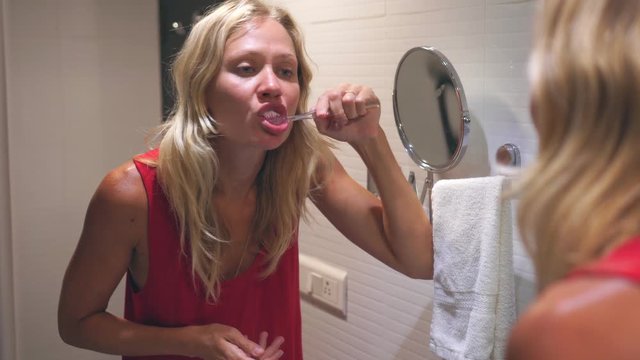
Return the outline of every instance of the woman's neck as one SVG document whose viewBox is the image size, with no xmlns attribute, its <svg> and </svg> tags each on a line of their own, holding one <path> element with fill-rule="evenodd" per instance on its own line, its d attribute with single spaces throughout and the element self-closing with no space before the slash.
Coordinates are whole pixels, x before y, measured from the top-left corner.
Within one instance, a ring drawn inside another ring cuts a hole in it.
<svg viewBox="0 0 640 360">
<path fill-rule="evenodd" d="M 228 146 L 215 146 L 216 151 L 219 161 L 219 165 L 218 178 L 215 191 L 217 195 L 232 199 L 244 199 L 255 190 L 256 179 L 263 165 L 266 154 L 263 150 L 257 151 L 254 149 L 233 149 Z"/>
</svg>

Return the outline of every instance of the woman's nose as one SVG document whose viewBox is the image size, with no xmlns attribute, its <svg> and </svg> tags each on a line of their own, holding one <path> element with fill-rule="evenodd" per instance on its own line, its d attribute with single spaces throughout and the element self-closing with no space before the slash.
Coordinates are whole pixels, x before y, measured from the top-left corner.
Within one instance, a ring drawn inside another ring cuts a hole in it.
<svg viewBox="0 0 640 360">
<path fill-rule="evenodd" d="M 279 97 L 282 93 L 280 81 L 277 75 L 273 70 L 269 68 L 265 68 L 261 76 L 258 92 L 261 97 L 266 98 Z"/>
</svg>

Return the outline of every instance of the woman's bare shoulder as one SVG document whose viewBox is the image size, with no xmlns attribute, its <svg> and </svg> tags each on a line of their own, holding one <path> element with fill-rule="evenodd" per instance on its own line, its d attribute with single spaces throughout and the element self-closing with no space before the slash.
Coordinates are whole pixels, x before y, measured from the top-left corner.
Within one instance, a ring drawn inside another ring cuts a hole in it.
<svg viewBox="0 0 640 360">
<path fill-rule="evenodd" d="M 132 237 L 137 239 L 143 236 L 146 228 L 147 202 L 146 192 L 140 175 L 133 161 L 129 160 L 108 172 L 97 188 L 90 202 L 85 220 L 85 230 L 100 228 L 113 232 L 120 230 L 125 231 Z"/>
<path fill-rule="evenodd" d="M 521 317 L 513 330 L 509 341 L 507 360 L 556 359 L 640 359 L 640 345 L 637 341 L 637 335 L 640 331 L 640 285 L 622 279 L 602 278 L 583 278 L 559 282 L 549 287 Z"/>
<path fill-rule="evenodd" d="M 141 205 L 146 205 L 146 194 L 141 177 L 133 161 L 129 160 L 108 172 L 102 180 L 96 191 L 94 198 L 114 205 L 127 206 L 132 206 L 137 207 Z"/>
</svg>

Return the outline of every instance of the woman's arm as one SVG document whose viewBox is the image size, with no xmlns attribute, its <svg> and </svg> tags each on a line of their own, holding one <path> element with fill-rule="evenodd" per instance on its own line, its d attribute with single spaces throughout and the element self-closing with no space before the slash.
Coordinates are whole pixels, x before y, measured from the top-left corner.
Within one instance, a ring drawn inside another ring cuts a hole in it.
<svg viewBox="0 0 640 360">
<path fill-rule="evenodd" d="M 319 169 L 324 183 L 319 195 L 313 198 L 316 205 L 327 218 L 351 241 L 387 265 L 411 277 L 430 279 L 433 275 L 433 249 L 431 225 L 416 195 L 403 174 L 391 150 L 385 134 L 379 125 L 380 108 L 366 108 L 379 100 L 369 88 L 344 84 L 337 89 L 326 93 L 320 99 L 316 107 L 317 125 L 321 132 L 336 139 L 349 142 L 362 158 L 373 178 L 380 194 L 379 199 L 373 195 L 350 177 L 338 161 L 334 161 L 330 170 L 323 164 Z"/>
</svg>

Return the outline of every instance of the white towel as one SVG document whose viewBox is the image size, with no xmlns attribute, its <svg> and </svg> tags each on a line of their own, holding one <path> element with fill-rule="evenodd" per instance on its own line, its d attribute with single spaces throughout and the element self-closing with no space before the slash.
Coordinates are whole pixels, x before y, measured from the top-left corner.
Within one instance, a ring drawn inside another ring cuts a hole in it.
<svg viewBox="0 0 640 360">
<path fill-rule="evenodd" d="M 503 188 L 508 180 L 501 176 L 448 180 L 440 180 L 435 185 L 432 193 L 434 246 L 434 303 L 430 339 L 430 350 L 447 360 L 460 359 L 484 360 L 489 359 L 503 360 L 510 328 L 516 320 L 513 267 L 511 202 L 502 198 Z"/>
</svg>

